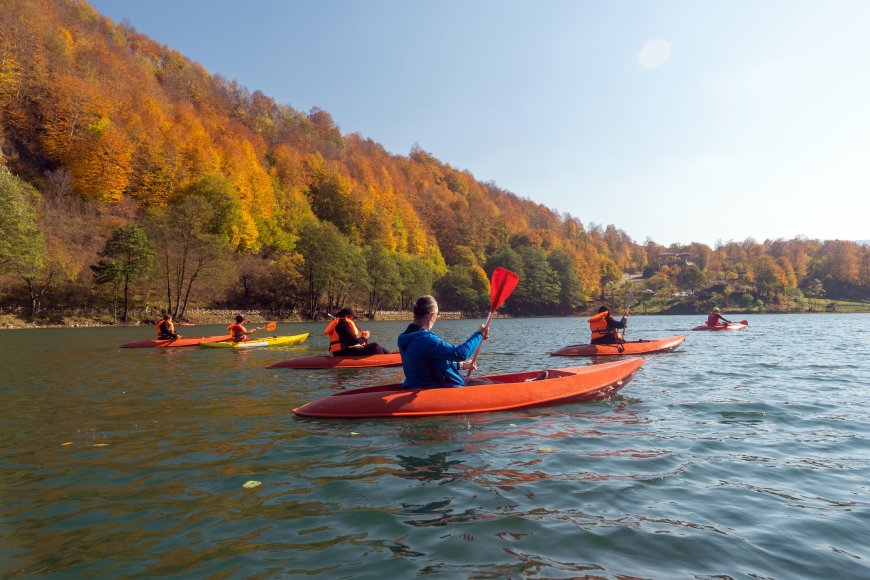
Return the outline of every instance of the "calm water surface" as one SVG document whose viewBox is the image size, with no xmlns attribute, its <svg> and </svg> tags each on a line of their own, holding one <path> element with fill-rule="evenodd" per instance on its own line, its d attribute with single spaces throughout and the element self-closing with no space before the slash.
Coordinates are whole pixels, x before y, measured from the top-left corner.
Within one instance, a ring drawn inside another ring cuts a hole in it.
<svg viewBox="0 0 870 580">
<path fill-rule="evenodd" d="M 0 332 L 0 573 L 3 577 L 274 578 L 320 574 L 336 578 L 461 577 L 724 578 L 867 578 L 870 572 L 870 315 L 751 315 L 749 330 L 738 332 L 689 332 L 703 316 L 633 317 L 628 338 L 689 336 L 677 352 L 650 356 L 643 370 L 614 398 L 600 402 L 525 411 L 406 420 L 316 420 L 295 418 L 290 409 L 329 392 L 401 379 L 401 369 L 310 371 L 263 368 L 273 361 L 325 351 L 327 341 L 316 324 L 279 324 L 279 334 L 313 333 L 304 346 L 238 352 L 192 348 L 120 350 L 119 343 L 152 336 L 150 328 L 21 330 Z M 580 319 L 494 320 L 492 337 L 481 350 L 480 373 L 588 365 L 593 360 L 547 356 L 554 348 L 587 340 Z M 435 329 L 447 340 L 464 340 L 482 321 L 439 321 Z M 380 343 L 392 346 L 406 323 L 363 323 Z M 218 334 L 220 327 L 196 327 L 187 336 Z"/>
</svg>

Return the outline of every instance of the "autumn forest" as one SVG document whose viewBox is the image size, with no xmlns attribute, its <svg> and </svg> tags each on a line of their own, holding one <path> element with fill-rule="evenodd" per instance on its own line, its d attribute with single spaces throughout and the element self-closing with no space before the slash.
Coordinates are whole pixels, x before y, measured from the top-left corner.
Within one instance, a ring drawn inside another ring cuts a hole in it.
<svg viewBox="0 0 870 580">
<path fill-rule="evenodd" d="M 0 307 L 24 312 L 33 320 L 48 319 L 72 308 L 137 319 L 166 310 L 182 320 L 192 308 L 259 309 L 283 317 L 316 318 L 347 304 L 370 314 L 404 310 L 420 294 L 435 293 L 443 309 L 478 314 L 489 305 L 489 273 L 499 265 L 519 273 L 521 282 L 504 311 L 515 316 L 564 315 L 587 311 L 604 301 L 619 303 L 629 288 L 651 312 L 697 312 L 715 305 L 743 311 L 804 311 L 836 308 L 836 301 L 870 302 L 870 247 L 851 241 L 796 239 L 662 246 L 650 240 L 637 244 L 615 225 L 594 225 L 531 201 L 439 160 L 418 146 L 405 155 L 391 154 L 373 140 L 358 134 L 344 134 L 328 112 L 317 109 L 301 112 L 210 71 L 124 25 L 107 20 L 83 0 L 0 0 L 0 227 Z"/>
</svg>

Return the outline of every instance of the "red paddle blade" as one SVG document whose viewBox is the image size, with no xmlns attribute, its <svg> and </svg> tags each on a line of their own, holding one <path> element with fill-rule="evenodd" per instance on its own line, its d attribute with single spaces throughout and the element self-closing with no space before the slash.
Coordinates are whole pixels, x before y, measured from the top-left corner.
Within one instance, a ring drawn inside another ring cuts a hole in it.
<svg viewBox="0 0 870 580">
<path fill-rule="evenodd" d="M 743 320 L 739 322 L 745 326 L 749 326 L 749 324 L 748 320 Z"/>
<path fill-rule="evenodd" d="M 500 267 L 498 267 L 493 270 L 491 281 L 491 296 L 490 311 L 495 312 L 503 303 L 516 287 L 519 281 L 519 276 L 515 273 Z"/>
</svg>

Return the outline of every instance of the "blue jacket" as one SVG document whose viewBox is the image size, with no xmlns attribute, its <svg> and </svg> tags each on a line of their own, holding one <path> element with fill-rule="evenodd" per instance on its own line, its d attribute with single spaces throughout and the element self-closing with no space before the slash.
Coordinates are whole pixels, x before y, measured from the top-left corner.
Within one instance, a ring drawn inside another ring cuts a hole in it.
<svg viewBox="0 0 870 580">
<path fill-rule="evenodd" d="M 478 330 L 463 345 L 455 346 L 442 340 L 435 333 L 412 324 L 397 338 L 405 379 L 403 386 L 413 388 L 462 387 L 465 383 L 459 371 L 459 363 L 469 358 L 484 338 Z"/>
</svg>

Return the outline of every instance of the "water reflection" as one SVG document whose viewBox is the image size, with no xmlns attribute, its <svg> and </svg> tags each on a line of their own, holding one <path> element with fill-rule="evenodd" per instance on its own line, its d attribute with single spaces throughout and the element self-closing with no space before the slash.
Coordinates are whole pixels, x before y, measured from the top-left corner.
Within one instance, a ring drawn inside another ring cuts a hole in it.
<svg viewBox="0 0 870 580">
<path fill-rule="evenodd" d="M 402 557 L 414 557 L 425 556 L 425 553 L 412 550 L 408 545 L 398 542 L 396 542 L 387 546 L 388 548 L 394 555 Z"/>
<path fill-rule="evenodd" d="M 416 527 L 430 527 L 434 526 L 439 527 L 484 522 L 498 520 L 500 516 L 475 508 L 470 508 L 454 514 L 451 510 L 442 508 L 441 505 L 447 506 L 451 502 L 433 502 L 423 506 L 403 505 L 410 513 L 431 514 L 438 516 L 427 519 L 416 519 L 404 520 L 404 523 Z"/>
<path fill-rule="evenodd" d="M 317 392 L 310 392 L 311 401 L 316 397 L 325 396 L 340 391 L 382 385 L 400 383 L 405 379 L 401 371 L 393 368 L 363 368 L 351 369 L 320 369 L 314 370 L 280 369 L 280 375 L 291 374 L 295 383 L 300 380 L 310 383 L 318 388 Z"/>
<path fill-rule="evenodd" d="M 407 479 L 413 479 L 423 481 L 434 481 L 445 480 L 449 482 L 454 480 L 459 475 L 452 472 L 464 465 L 458 460 L 450 460 L 447 452 L 435 453 L 425 457 L 397 455 L 398 463 L 402 470 L 394 472 L 396 476 Z"/>
<path fill-rule="evenodd" d="M 594 574 L 607 569 L 597 564 L 579 564 L 567 562 L 556 562 L 540 555 L 526 554 L 507 549 L 503 553 L 519 561 L 515 563 L 485 564 L 470 564 L 438 565 L 428 566 L 420 570 L 420 575 L 434 575 L 438 577 L 456 577 L 485 579 L 552 577 L 562 577 L 591 579 L 607 577 L 607 575 Z"/>
</svg>

